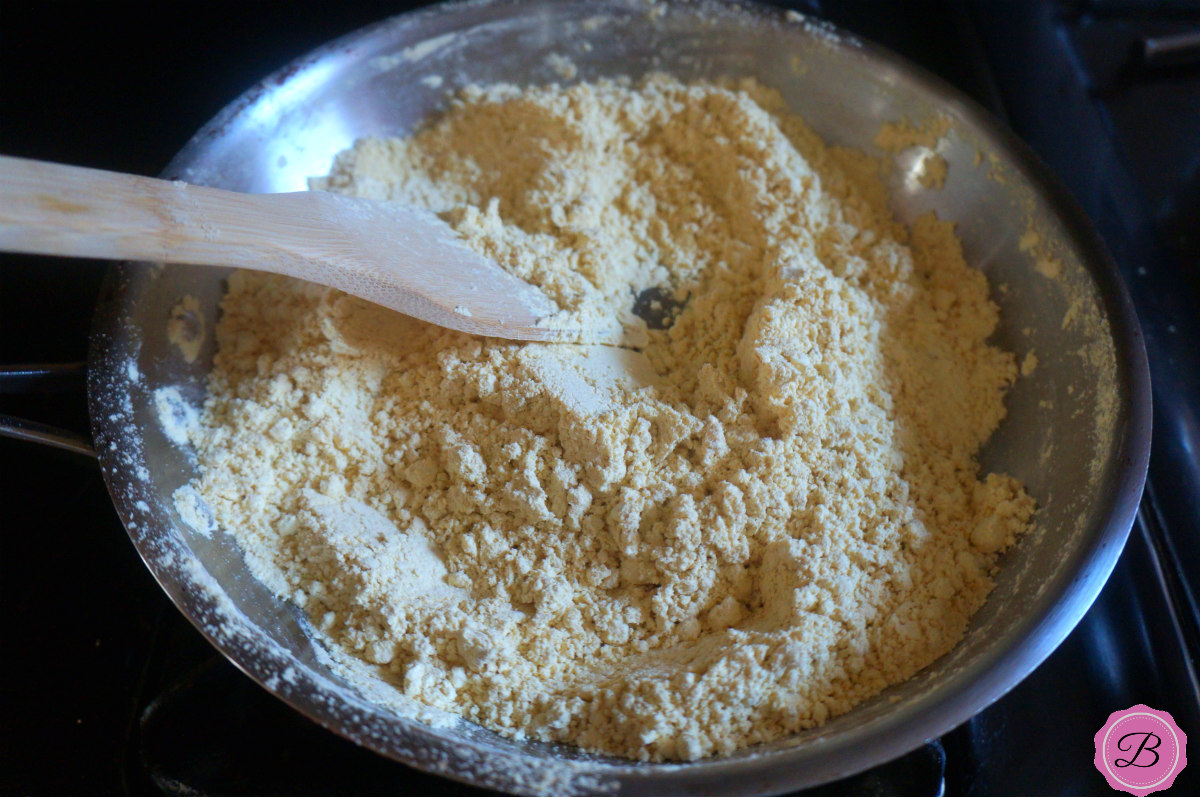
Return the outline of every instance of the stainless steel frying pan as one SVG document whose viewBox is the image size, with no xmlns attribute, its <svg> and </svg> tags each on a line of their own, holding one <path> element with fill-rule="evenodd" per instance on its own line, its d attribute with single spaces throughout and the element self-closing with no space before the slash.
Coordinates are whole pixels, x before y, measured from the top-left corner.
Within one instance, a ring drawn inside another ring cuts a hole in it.
<svg viewBox="0 0 1200 797">
<path fill-rule="evenodd" d="M 639 0 L 486 0 L 440 6 L 389 20 L 331 43 L 258 84 L 201 130 L 170 165 L 165 177 L 244 191 L 302 190 L 307 177 L 327 172 L 334 154 L 361 136 L 402 134 L 444 103 L 446 92 L 469 83 L 570 81 L 664 70 L 684 78 L 752 75 L 779 90 L 826 140 L 878 153 L 872 141 L 881 124 L 907 118 L 919 125 L 943 114 L 952 125 L 935 150 L 950 166 L 944 188 L 930 191 L 918 180 L 929 151 L 918 147 L 899 153 L 890 175 L 897 215 L 907 220 L 930 208 L 957 223 L 968 261 L 987 272 L 1003 317 L 995 342 L 1022 355 L 1035 351 L 1039 366 L 1007 396 L 1009 415 L 982 457 L 983 469 L 1009 472 L 1024 481 L 1040 505 L 1036 528 L 1003 562 L 996 589 L 959 646 L 918 675 L 820 728 L 732 755 L 683 765 L 654 765 L 588 756 L 566 748 L 509 741 L 462 720 L 438 727 L 401 715 L 349 686 L 335 674 L 295 608 L 275 597 L 251 577 L 231 536 L 189 526 L 176 514 L 170 495 L 194 475 L 194 457 L 163 430 L 158 404 L 180 413 L 202 402 L 223 275 L 213 269 L 126 264 L 113 268 L 98 307 L 88 370 L 95 447 L 116 508 L 147 565 L 176 605 L 230 660 L 279 698 L 326 727 L 398 761 L 478 785 L 525 794 L 769 794 L 813 785 L 884 762 L 954 727 L 1011 689 L 1062 641 L 1096 597 L 1123 546 L 1141 493 L 1148 456 L 1150 413 L 1148 374 L 1137 322 L 1112 264 L 1082 214 L 1026 148 L 959 93 L 889 53 L 805 20 L 763 7 L 696 2 L 653 4 Z M 167 337 L 172 310 L 200 345 L 192 360 Z M 1061 263 L 1058 277 L 1048 276 L 1047 255 Z"/>
</svg>

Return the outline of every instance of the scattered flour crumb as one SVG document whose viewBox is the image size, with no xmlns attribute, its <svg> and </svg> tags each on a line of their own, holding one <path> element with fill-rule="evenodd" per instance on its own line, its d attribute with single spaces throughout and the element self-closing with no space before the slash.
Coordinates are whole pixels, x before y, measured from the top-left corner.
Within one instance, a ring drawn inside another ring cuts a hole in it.
<svg viewBox="0 0 1200 797">
<path fill-rule="evenodd" d="M 565 81 L 573 80 L 577 75 L 577 67 L 571 59 L 558 53 L 551 53 L 545 59 L 547 64 L 555 73 L 559 77 Z"/>
<path fill-rule="evenodd" d="M 1066 329 L 1077 321 L 1080 316 L 1082 300 L 1074 299 L 1064 313 L 1061 322 L 1061 329 Z"/>
<path fill-rule="evenodd" d="M 217 528 L 216 522 L 211 509 L 203 498 L 197 491 L 188 484 L 175 492 L 173 499 L 174 505 L 181 518 L 189 527 L 202 536 L 209 537 Z"/>
<path fill-rule="evenodd" d="M 895 154 L 912 147 L 923 147 L 931 150 L 936 149 L 938 143 L 949 131 L 952 123 L 948 117 L 938 115 L 933 117 L 921 126 L 915 126 L 907 119 L 882 125 L 875 138 L 875 144 L 885 151 Z"/>
<path fill-rule="evenodd" d="M 920 184 L 929 190 L 939 190 L 944 187 L 945 182 L 948 172 L 948 165 L 946 161 L 940 154 L 930 152 L 922 158 L 922 169 L 919 179 Z"/>
<path fill-rule="evenodd" d="M 199 416 L 197 409 L 189 404 L 182 396 L 176 386 L 166 386 L 156 390 L 154 394 L 155 407 L 160 426 L 166 436 L 175 444 L 182 445 L 188 443 L 191 433 L 198 424 Z"/>
<path fill-rule="evenodd" d="M 198 299 L 190 295 L 185 295 L 171 309 L 167 325 L 167 340 L 178 349 L 187 363 L 195 362 L 205 339 L 206 332 L 204 315 L 200 311 Z"/>
<path fill-rule="evenodd" d="M 1052 255 L 1042 239 L 1041 235 L 1032 228 L 1033 221 L 1030 221 L 1027 229 L 1018 240 L 1018 246 L 1021 252 L 1029 254 L 1034 258 L 1034 267 L 1037 272 L 1048 279 L 1056 279 L 1061 275 L 1062 263 L 1060 259 Z"/>
<path fill-rule="evenodd" d="M 459 36 L 455 33 L 450 33 L 432 38 L 402 50 L 399 55 L 401 60 L 409 62 L 415 62 L 423 59 L 434 52 L 445 47 L 455 41 Z"/>
<path fill-rule="evenodd" d="M 875 138 L 875 144 L 886 152 L 897 154 L 907 149 L 916 148 L 922 152 L 918 162 L 917 182 L 927 189 L 939 190 L 943 187 L 948 173 L 948 162 L 935 151 L 940 141 L 948 132 L 951 126 L 950 118 L 942 116 L 935 116 L 919 127 L 915 126 L 907 119 L 885 124 L 880 129 Z"/>
<path fill-rule="evenodd" d="M 1057 279 L 1061 274 L 1062 265 L 1060 259 L 1047 255 L 1043 255 L 1038 257 L 1035 261 L 1035 270 L 1040 274 L 1048 279 Z"/>
</svg>

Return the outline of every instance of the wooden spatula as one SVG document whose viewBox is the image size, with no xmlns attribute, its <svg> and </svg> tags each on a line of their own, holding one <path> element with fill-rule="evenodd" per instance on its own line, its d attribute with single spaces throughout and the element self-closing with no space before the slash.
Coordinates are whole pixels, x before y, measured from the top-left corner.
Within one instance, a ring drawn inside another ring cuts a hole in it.
<svg viewBox="0 0 1200 797">
<path fill-rule="evenodd" d="M 374 201 L 321 192 L 247 194 L 137 176 L 0 156 L 0 250 L 52 255 L 234 267 L 271 272 L 331 286 L 402 313 L 463 332 L 517 340 L 568 340 L 585 342 L 579 332 L 551 328 L 547 321 L 559 308 L 540 291 L 461 243 L 452 229 L 431 212 L 394 203 Z"/>
</svg>

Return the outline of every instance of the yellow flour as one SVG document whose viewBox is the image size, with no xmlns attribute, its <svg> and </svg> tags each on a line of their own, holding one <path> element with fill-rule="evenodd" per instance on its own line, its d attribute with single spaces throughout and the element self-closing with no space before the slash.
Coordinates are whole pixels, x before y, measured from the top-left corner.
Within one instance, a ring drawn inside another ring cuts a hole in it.
<svg viewBox="0 0 1200 797">
<path fill-rule="evenodd" d="M 219 349 L 200 426 L 193 435 L 203 472 L 193 486 L 266 584 L 303 607 L 330 642 L 369 662 L 403 693 L 514 737 L 559 741 L 638 760 L 694 759 L 818 726 L 950 650 L 989 591 L 996 556 L 1027 528 L 1034 504 L 1012 478 L 978 474 L 974 456 L 1004 415 L 1002 395 L 1018 374 L 1013 356 L 984 343 L 998 321 L 983 275 L 966 267 L 951 225 L 927 215 L 907 230 L 892 219 L 874 160 L 827 146 L 769 90 L 753 82 L 688 85 L 657 75 L 641 83 L 603 82 L 572 87 L 472 89 L 408 140 L 365 140 L 341 156 L 318 188 L 427 206 L 444 215 L 470 244 L 541 288 L 584 323 L 627 321 L 636 293 L 660 285 L 686 304 L 669 330 L 649 330 L 642 350 L 518 344 L 468 337 L 397 315 L 328 289 L 249 272 L 232 277 L 217 331 Z"/>
<path fill-rule="evenodd" d="M 908 119 L 903 119 L 898 122 L 883 124 L 873 142 L 883 150 L 895 154 L 911 148 L 918 148 L 922 152 L 919 164 L 918 182 L 927 189 L 938 190 L 944 187 L 948 171 L 947 161 L 935 151 L 941 139 L 949 132 L 951 124 L 948 118 L 941 116 L 935 116 L 920 127 L 914 126 Z"/>
</svg>

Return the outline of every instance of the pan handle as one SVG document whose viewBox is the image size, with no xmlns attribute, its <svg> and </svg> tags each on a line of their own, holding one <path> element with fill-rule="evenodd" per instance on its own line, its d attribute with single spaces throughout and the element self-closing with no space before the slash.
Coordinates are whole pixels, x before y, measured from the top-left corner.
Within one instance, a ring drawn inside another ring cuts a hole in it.
<svg viewBox="0 0 1200 797">
<path fill-rule="evenodd" d="M 83 389 L 87 365 L 81 361 L 76 363 L 0 366 L 0 395 L 54 393 Z M 67 451 L 93 460 L 97 457 L 90 436 L 45 424 L 0 413 L 0 436 L 32 442 Z"/>
</svg>

